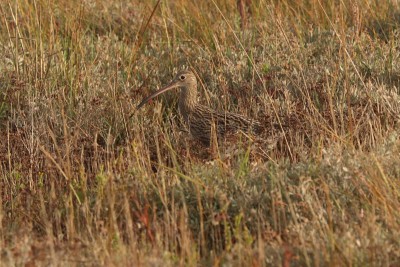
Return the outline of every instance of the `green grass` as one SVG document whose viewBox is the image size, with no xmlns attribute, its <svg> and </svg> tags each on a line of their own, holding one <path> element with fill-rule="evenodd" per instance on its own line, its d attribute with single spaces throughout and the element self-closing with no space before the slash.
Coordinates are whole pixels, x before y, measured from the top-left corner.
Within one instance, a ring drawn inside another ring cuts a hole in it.
<svg viewBox="0 0 400 267">
<path fill-rule="evenodd" d="M 400 264 L 400 143 L 399 139 L 400 99 L 399 5 L 394 1 L 259 1 L 251 0 L 244 24 L 234 0 L 204 1 L 33 1 L 2 1 L 0 5 L 0 183 L 0 262 L 8 266 L 34 265 L 77 266 L 221 266 L 396 266 Z M 221 142 L 218 149 L 203 147 L 187 134 L 176 107 L 176 94 L 170 93 L 158 98 L 128 118 L 142 98 L 170 81 L 175 73 L 181 68 L 191 68 L 199 77 L 200 102 L 219 110 L 228 110 L 259 120 L 267 125 L 282 123 L 285 132 L 267 132 L 259 136 L 240 136 L 234 141 Z"/>
</svg>

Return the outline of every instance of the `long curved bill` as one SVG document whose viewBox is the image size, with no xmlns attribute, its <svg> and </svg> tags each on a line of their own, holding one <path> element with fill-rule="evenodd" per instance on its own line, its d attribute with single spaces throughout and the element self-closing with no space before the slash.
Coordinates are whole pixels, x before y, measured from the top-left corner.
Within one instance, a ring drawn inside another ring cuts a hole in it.
<svg viewBox="0 0 400 267">
<path fill-rule="evenodd" d="M 178 87 L 180 86 L 175 82 L 171 82 L 170 84 L 159 90 L 155 92 L 149 96 L 143 99 L 140 104 L 136 107 L 136 109 L 140 109 L 142 106 L 155 97 L 165 92 Z"/>
</svg>

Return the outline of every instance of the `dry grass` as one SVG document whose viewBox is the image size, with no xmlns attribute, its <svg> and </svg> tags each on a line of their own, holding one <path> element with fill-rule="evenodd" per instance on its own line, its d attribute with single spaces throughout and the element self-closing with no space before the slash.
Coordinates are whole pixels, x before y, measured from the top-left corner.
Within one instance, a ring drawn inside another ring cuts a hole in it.
<svg viewBox="0 0 400 267">
<path fill-rule="evenodd" d="M 399 127 L 400 101 L 400 7 L 397 1 L 324 1 L 314 0 L 292 1 L 244 1 L 241 13 L 246 22 L 242 23 L 235 0 L 203 1 L 35 1 L 3 1 L 0 5 L 0 194 L 0 262 L 8 266 L 99 266 L 196 266 L 200 265 L 255 266 L 398 266 L 400 262 L 400 151 Z M 217 154 L 199 145 L 188 136 L 176 111 L 176 95 L 168 94 L 155 101 L 129 119 L 129 115 L 142 97 L 169 81 L 177 70 L 185 67 L 191 67 L 200 77 L 201 102 L 220 110 L 230 110 L 269 123 L 282 123 L 285 132 L 276 134 L 276 144 L 272 143 L 270 133 L 249 140 L 245 137 L 221 145 Z"/>
</svg>

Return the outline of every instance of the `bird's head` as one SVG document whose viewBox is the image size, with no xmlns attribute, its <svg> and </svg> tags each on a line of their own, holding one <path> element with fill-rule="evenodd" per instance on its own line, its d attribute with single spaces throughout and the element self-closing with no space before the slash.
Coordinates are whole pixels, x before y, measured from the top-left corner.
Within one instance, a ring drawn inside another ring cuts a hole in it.
<svg viewBox="0 0 400 267">
<path fill-rule="evenodd" d="M 143 99 L 141 103 L 137 106 L 137 109 L 141 108 L 143 105 L 155 97 L 172 89 L 176 88 L 180 88 L 187 91 L 191 89 L 196 92 L 197 82 L 196 77 L 193 72 L 187 70 L 183 70 L 183 71 L 178 72 L 174 79 L 166 86 L 155 92 L 149 96 Z"/>
</svg>

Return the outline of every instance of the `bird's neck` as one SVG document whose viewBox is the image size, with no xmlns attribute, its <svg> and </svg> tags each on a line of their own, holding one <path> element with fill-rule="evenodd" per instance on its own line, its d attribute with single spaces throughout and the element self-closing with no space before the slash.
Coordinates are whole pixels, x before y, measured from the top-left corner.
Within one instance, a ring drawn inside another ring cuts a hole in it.
<svg viewBox="0 0 400 267">
<path fill-rule="evenodd" d="M 197 90 L 196 86 L 193 86 L 189 88 L 185 87 L 181 89 L 179 101 L 179 108 L 182 115 L 186 115 L 186 114 L 191 112 L 194 108 L 197 103 Z"/>
</svg>

